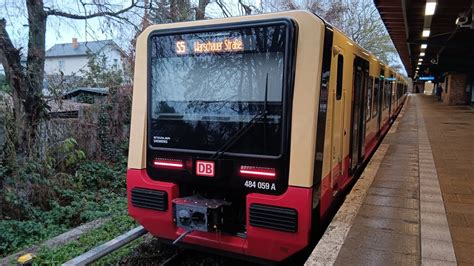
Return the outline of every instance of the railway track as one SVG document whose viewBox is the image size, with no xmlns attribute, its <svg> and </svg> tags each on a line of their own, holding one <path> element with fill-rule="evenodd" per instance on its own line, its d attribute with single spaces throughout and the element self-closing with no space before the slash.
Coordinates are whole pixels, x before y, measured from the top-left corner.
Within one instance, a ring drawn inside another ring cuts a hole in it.
<svg viewBox="0 0 474 266">
<path fill-rule="evenodd" d="M 73 265 L 86 265 L 96 261 L 112 252 L 117 250 L 125 245 L 138 238 L 146 234 L 148 232 L 141 225 L 135 228 L 91 250 L 66 262 L 62 265 L 68 266 Z"/>
<path fill-rule="evenodd" d="M 160 242 L 155 239 L 150 241 L 146 241 L 141 248 L 137 248 L 134 252 L 135 254 L 125 258 L 117 264 L 124 264 L 129 265 L 140 264 L 165 266 L 176 265 L 227 265 L 231 266 L 236 265 L 242 265 L 242 261 L 236 259 L 232 259 L 224 257 L 176 247 L 158 244 Z M 103 257 L 121 248 L 134 240 L 144 236 L 148 233 L 141 225 L 107 242 L 92 249 L 87 252 L 76 257 L 62 264 L 66 266 L 73 265 L 86 265 L 94 263 Z M 246 265 L 254 265 L 251 263 L 246 263 Z"/>
</svg>

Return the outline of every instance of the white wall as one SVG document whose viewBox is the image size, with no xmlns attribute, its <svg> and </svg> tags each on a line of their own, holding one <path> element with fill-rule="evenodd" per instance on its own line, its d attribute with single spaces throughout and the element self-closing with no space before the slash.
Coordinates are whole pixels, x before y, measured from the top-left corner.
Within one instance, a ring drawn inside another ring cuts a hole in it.
<svg viewBox="0 0 474 266">
<path fill-rule="evenodd" d="M 121 70 L 123 71 L 123 66 L 122 57 L 119 51 L 115 49 L 114 50 L 111 46 L 107 46 L 100 51 L 101 54 L 105 54 L 107 58 L 107 60 L 106 64 L 108 68 L 112 68 L 115 64 L 115 59 L 117 63 L 116 67 Z"/>
<path fill-rule="evenodd" d="M 82 76 L 79 70 L 86 70 L 88 60 L 87 56 L 83 56 L 67 57 L 62 57 L 46 58 L 45 63 L 45 68 L 44 70 L 47 75 L 59 74 L 60 66 L 60 61 L 64 61 L 64 66 L 62 70 L 65 75 L 71 75 Z M 123 71 L 123 64 L 121 55 L 119 51 L 109 46 L 103 48 L 100 52 L 100 54 L 105 54 L 107 58 L 107 63 L 106 61 L 107 68 L 112 68 L 115 64 L 114 58 L 117 63 L 117 68 Z"/>
<path fill-rule="evenodd" d="M 60 66 L 59 68 L 60 61 L 64 61 L 64 67 L 61 71 L 66 75 L 74 75 L 81 76 L 80 70 L 86 68 L 88 60 L 86 56 L 76 57 L 62 57 L 46 58 L 45 63 L 45 73 L 48 75 L 55 74 L 59 74 Z"/>
</svg>

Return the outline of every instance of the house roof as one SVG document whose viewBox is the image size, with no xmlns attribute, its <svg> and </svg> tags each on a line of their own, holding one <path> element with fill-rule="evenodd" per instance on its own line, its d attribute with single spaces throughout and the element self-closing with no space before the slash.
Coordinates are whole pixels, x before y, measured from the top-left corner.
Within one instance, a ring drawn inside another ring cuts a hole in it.
<svg viewBox="0 0 474 266">
<path fill-rule="evenodd" d="M 111 45 L 120 51 L 121 51 L 117 44 L 111 40 L 100 40 L 102 41 L 77 42 L 77 48 L 73 48 L 72 43 L 55 44 L 50 48 L 46 51 L 46 58 L 51 57 L 57 57 L 80 56 L 84 56 L 89 53 L 96 54 L 107 45 Z"/>
<path fill-rule="evenodd" d="M 87 92 L 95 94 L 106 95 L 109 93 L 109 88 L 95 87 L 78 87 L 74 88 L 71 88 L 67 90 L 64 94 L 64 96 L 72 95 L 77 94 L 81 92 Z"/>
</svg>

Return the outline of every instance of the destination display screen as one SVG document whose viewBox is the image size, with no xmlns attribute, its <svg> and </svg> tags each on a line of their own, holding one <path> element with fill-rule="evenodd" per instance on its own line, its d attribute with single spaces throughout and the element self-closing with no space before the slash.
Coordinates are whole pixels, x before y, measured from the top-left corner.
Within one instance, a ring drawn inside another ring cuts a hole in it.
<svg viewBox="0 0 474 266">
<path fill-rule="evenodd" d="M 175 45 L 177 54 L 181 55 L 189 53 L 193 53 L 197 54 L 202 53 L 208 53 L 231 52 L 236 52 L 244 50 L 244 45 L 241 39 L 236 38 L 234 39 L 212 40 L 205 41 L 199 40 L 193 40 L 189 42 L 183 40 L 177 41 Z"/>
<path fill-rule="evenodd" d="M 227 151 L 234 153 L 259 154 L 278 156 L 281 152 L 284 90 L 284 81 L 286 61 L 285 54 L 289 50 L 287 41 L 288 31 L 287 24 L 281 23 L 276 25 L 252 27 L 242 27 L 228 30 L 184 33 L 151 36 L 149 45 L 150 61 L 149 71 L 150 85 L 149 91 L 150 105 L 149 143 L 150 147 L 180 149 L 202 151 L 216 151 L 231 138 L 240 129 L 250 123 L 254 123 L 250 130 Z M 261 113 L 267 113 L 263 118 L 255 119 Z"/>
</svg>

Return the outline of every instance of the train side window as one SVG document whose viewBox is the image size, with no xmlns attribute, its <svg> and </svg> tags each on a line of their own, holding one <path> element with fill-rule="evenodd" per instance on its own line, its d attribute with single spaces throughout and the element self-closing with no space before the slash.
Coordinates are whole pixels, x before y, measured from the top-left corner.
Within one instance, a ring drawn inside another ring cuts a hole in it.
<svg viewBox="0 0 474 266">
<path fill-rule="evenodd" d="M 336 100 L 340 100 L 342 97 L 342 90 L 343 72 L 343 55 L 339 54 L 338 56 L 337 69 L 337 75 L 336 94 Z"/>
<path fill-rule="evenodd" d="M 397 100 L 398 99 L 399 91 L 399 90 L 400 85 L 397 81 L 396 86 L 394 90 L 394 100 Z"/>
<path fill-rule="evenodd" d="M 388 99 L 387 94 L 388 96 L 387 90 L 388 92 L 389 82 L 386 80 L 384 80 L 384 84 L 383 99 L 383 110 L 387 109 L 388 105 L 388 101 L 387 101 Z"/>
<path fill-rule="evenodd" d="M 385 81 L 385 88 L 384 95 L 385 97 L 384 106 L 385 104 L 384 109 L 388 109 L 388 108 L 390 104 L 389 99 L 390 101 L 391 87 L 391 82 L 386 80 Z"/>
<path fill-rule="evenodd" d="M 372 76 L 368 76 L 367 81 L 367 91 L 366 114 L 365 112 L 366 117 L 366 121 L 369 121 L 371 118 L 371 114 L 372 102 L 373 100 L 372 95 L 373 83 L 374 79 Z"/>
<path fill-rule="evenodd" d="M 379 88 L 379 78 L 375 78 L 375 80 L 373 90 L 374 90 L 373 97 L 372 118 L 376 117 L 379 111 L 379 91 L 380 93 Z"/>
</svg>

